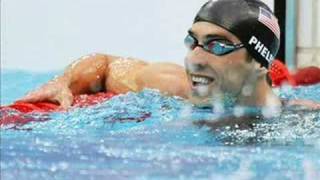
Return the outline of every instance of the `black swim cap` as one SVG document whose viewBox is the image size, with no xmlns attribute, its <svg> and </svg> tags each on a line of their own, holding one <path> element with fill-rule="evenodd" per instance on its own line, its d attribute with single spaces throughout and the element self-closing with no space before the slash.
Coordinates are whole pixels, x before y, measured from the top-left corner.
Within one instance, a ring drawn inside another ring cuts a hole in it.
<svg viewBox="0 0 320 180">
<path fill-rule="evenodd" d="M 204 21 L 215 24 L 227 30 L 237 36 L 247 49 L 250 55 L 256 59 L 261 65 L 267 68 L 274 59 L 278 51 L 280 43 L 280 28 L 277 20 L 268 6 L 259 0 L 211 0 L 202 6 L 195 18 L 194 23 L 201 21 Z"/>
</svg>

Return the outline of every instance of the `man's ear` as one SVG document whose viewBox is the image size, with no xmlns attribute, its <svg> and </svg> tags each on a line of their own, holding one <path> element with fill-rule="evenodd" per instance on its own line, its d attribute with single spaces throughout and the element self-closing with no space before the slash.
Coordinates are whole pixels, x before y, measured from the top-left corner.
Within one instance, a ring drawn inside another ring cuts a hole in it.
<svg viewBox="0 0 320 180">
<path fill-rule="evenodd" d="M 268 85 L 272 86 L 272 82 L 271 78 L 269 74 L 269 72 L 267 68 L 263 66 L 259 63 L 255 61 L 254 63 L 256 63 L 254 67 L 255 67 L 255 71 L 254 72 L 256 77 L 259 78 L 264 78 Z"/>
<path fill-rule="evenodd" d="M 260 63 L 256 60 L 248 53 L 247 58 L 247 62 L 249 63 L 253 63 L 253 64 L 255 71 L 257 71 L 261 73 L 267 73 L 268 70 Z"/>
<path fill-rule="evenodd" d="M 267 73 L 268 75 L 268 70 L 258 62 L 254 59 L 253 58 L 254 68 L 253 72 L 255 76 L 260 78 L 261 77 L 265 77 L 266 75 Z"/>
</svg>

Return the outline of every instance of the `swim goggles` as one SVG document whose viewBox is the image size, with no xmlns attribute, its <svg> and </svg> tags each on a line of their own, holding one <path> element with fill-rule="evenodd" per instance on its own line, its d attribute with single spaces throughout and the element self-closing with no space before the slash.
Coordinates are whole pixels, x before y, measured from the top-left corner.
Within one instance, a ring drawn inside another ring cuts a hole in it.
<svg viewBox="0 0 320 180">
<path fill-rule="evenodd" d="M 199 44 L 197 39 L 190 35 L 190 34 L 188 35 L 187 35 L 184 41 L 185 45 L 191 50 L 195 49 L 198 46 L 202 48 L 208 52 L 218 56 L 220 56 L 228 54 L 237 50 L 244 47 L 244 46 L 242 43 L 238 44 L 231 44 L 233 43 L 228 44 L 220 42 L 218 41 L 220 40 L 213 40 L 208 42 L 203 45 Z"/>
</svg>

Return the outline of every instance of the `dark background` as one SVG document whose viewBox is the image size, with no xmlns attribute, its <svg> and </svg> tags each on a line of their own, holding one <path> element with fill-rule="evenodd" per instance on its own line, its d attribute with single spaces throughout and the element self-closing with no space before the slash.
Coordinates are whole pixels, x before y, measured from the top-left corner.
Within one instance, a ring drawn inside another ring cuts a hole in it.
<svg viewBox="0 0 320 180">
<path fill-rule="evenodd" d="M 286 0 L 275 0 L 275 5 L 274 12 L 276 16 L 278 19 L 280 27 L 281 33 L 280 44 L 280 48 L 278 53 L 276 57 L 276 58 L 282 60 L 280 61 L 285 62 L 285 43 L 286 21 Z"/>
</svg>

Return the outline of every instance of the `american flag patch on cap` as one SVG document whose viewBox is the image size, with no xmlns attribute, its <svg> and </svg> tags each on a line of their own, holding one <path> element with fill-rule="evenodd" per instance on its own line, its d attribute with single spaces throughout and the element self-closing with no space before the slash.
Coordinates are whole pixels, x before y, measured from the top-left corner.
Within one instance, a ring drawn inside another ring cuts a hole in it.
<svg viewBox="0 0 320 180">
<path fill-rule="evenodd" d="M 279 27 L 277 18 L 271 13 L 267 10 L 263 8 L 260 7 L 260 11 L 258 21 L 260 22 L 269 28 L 275 35 L 279 40 L 280 38 L 280 29 Z"/>
</svg>

